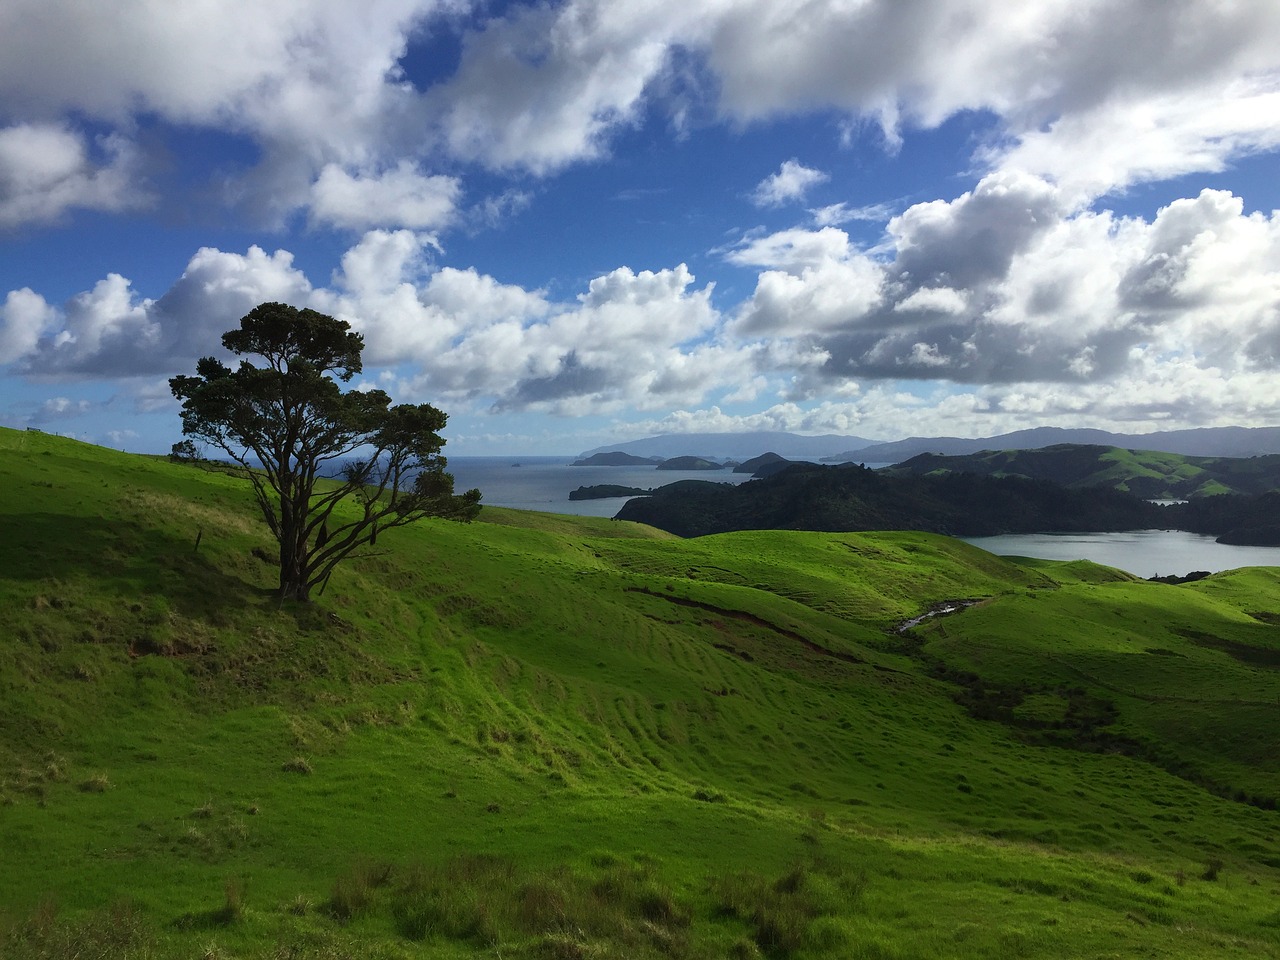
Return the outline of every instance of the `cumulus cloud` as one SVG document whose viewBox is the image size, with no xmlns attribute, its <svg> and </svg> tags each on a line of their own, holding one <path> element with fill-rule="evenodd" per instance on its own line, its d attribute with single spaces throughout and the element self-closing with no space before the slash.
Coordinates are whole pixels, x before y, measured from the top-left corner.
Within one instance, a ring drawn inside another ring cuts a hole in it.
<svg viewBox="0 0 1280 960">
<path fill-rule="evenodd" d="M 1082 4 L 1058 0 L 1016 5 L 989 0 L 776 3 L 771 0 L 633 0 L 567 0 L 559 4 L 509 5 L 498 15 L 460 0 L 370 0 L 357 6 L 316 0 L 285 0 L 267 5 L 243 0 L 160 6 L 135 0 L 105 7 L 71 0 L 11 0 L 0 8 L 0 98 L 9 127 L 0 133 L 0 224 L 43 223 L 69 209 L 124 210 L 142 203 L 139 149 L 130 138 L 140 120 L 198 127 L 253 141 L 260 167 L 231 185 L 225 196 L 283 222 L 296 207 L 311 205 L 311 222 L 358 230 L 375 227 L 438 230 L 454 222 L 461 183 L 430 169 L 439 159 L 544 175 L 607 154 L 617 134 L 657 112 L 685 131 L 692 116 L 742 125 L 788 114 L 837 111 L 846 129 L 877 122 L 892 144 L 909 128 L 932 128 L 963 112 L 989 114 L 996 128 L 976 157 L 986 170 L 1020 171 L 1061 185 L 1072 205 L 1140 181 L 1220 168 L 1241 154 L 1280 147 L 1280 7 L 1271 3 L 1179 3 L 1151 0 Z M 457 14 L 450 29 L 466 23 L 457 71 L 422 91 L 407 79 L 399 62 L 412 45 Z M 758 203 L 800 200 L 821 174 L 792 160 L 759 186 Z M 833 206 L 814 212 L 819 227 L 857 212 Z M 93 141 L 80 123 L 107 133 Z"/>
<path fill-rule="evenodd" d="M 350 174 L 337 164 L 327 164 L 312 187 L 311 216 L 313 220 L 348 229 L 365 230 L 374 227 L 404 227 L 417 230 L 437 230 L 449 225 L 456 216 L 456 206 L 461 194 L 461 184 L 457 177 L 421 174 L 409 161 L 402 161 L 395 167 L 376 175 Z"/>
<path fill-rule="evenodd" d="M 241 0 L 160 6 L 134 0 L 105 7 L 68 0 L 13 0 L 0 7 L 0 100 L 9 116 L 21 121 L 9 139 L 41 137 L 41 151 L 58 162 L 42 168 L 61 173 L 56 182 L 39 181 L 0 208 L 8 222 L 39 222 L 70 206 L 117 210 L 136 205 L 138 195 L 124 175 L 136 171 L 135 151 L 124 138 L 140 117 L 249 137 L 259 146 L 265 168 L 238 185 L 231 195 L 257 189 L 259 206 L 305 201 L 308 183 L 329 162 L 357 169 L 381 166 L 412 144 L 420 118 L 409 117 L 417 97 L 396 66 L 412 33 L 440 11 L 454 8 L 451 0 L 370 0 L 357 6 L 292 0 L 264 5 Z M 83 157 L 83 135 L 70 127 L 72 117 L 112 129 L 99 146 L 105 160 L 95 165 Z M 334 185 L 326 183 L 321 193 L 333 204 Z M 58 126 L 49 125 L 49 117 L 65 118 Z"/>
<path fill-rule="evenodd" d="M 0 312 L 0 356 L 6 364 L 19 361 L 35 350 L 44 331 L 55 322 L 57 314 L 42 296 L 27 288 L 8 292 Z"/>
<path fill-rule="evenodd" d="M 750 237 L 726 255 L 762 267 L 754 294 L 741 305 L 729 329 L 737 336 L 768 335 L 774 339 L 761 362 L 781 360 L 784 339 L 824 359 L 820 365 L 791 363 L 797 396 L 823 396 L 853 381 L 934 381 L 979 385 L 987 410 L 1029 416 L 1025 397 L 1040 398 L 1045 419 L 1069 416 L 1191 418 L 1191 396 L 1206 404 L 1203 413 L 1229 401 L 1246 422 L 1258 416 L 1239 407 L 1247 382 L 1264 398 L 1277 392 L 1257 378 L 1280 361 L 1280 214 L 1245 213 L 1241 198 L 1214 189 L 1171 203 L 1149 220 L 1072 208 L 1052 183 L 1003 171 L 952 201 L 917 204 L 889 222 L 885 247 L 873 253 L 860 250 L 835 228 Z M 1136 398 L 1145 393 L 1152 407 L 1142 407 Z"/>
<path fill-rule="evenodd" d="M 56 220 L 65 212 L 75 208 L 116 212 L 146 205 L 151 198 L 134 185 L 138 162 L 135 148 L 121 136 L 112 135 L 101 137 L 92 151 L 84 137 L 60 124 L 40 123 L 23 123 L 0 129 L 0 228 L 29 223 L 44 223 Z"/>
<path fill-rule="evenodd" d="M 396 61 L 404 50 L 408 32 L 443 5 L 426 0 L 370 0 L 356 8 L 348 5 L 291 0 L 265 5 L 242 0 L 163 6 L 132 0 L 106 8 L 73 0 L 11 0 L 0 11 L 0 98 L 10 109 L 35 114 L 76 113 L 115 123 L 142 110 L 177 122 L 249 129 L 255 133 L 329 145 L 341 152 L 361 150 L 375 122 L 406 93 L 396 78 Z"/>
<path fill-rule="evenodd" d="M 576 296 L 562 301 L 476 270 L 443 266 L 433 235 L 407 230 L 370 230 L 344 254 L 340 269 L 323 285 L 313 285 L 287 251 L 198 249 L 172 287 L 153 300 L 114 273 L 56 307 L 30 288 L 11 291 L 0 306 L 0 345 L 16 370 L 41 378 L 136 377 L 135 402 L 157 410 L 167 402 L 156 380 L 217 349 L 218 337 L 259 301 L 281 300 L 348 318 L 366 337 L 366 377 L 400 395 L 501 412 L 534 411 L 570 416 L 628 409 L 710 411 L 767 429 L 920 432 L 912 418 L 954 417 L 955 431 L 986 434 L 1048 420 L 1065 424 L 1257 422 L 1280 414 L 1280 214 L 1247 213 L 1240 198 L 1214 189 L 1171 203 L 1148 219 L 1073 208 L 1047 180 L 1003 170 L 951 201 L 916 204 L 888 222 L 884 242 L 865 250 L 834 226 L 750 235 L 720 254 L 757 275 L 749 298 L 723 313 L 685 264 L 658 270 L 613 269 L 590 280 Z M 745 402 L 772 404 L 755 420 L 722 411 Z M 697 414 L 688 429 L 730 421 Z"/>
<path fill-rule="evenodd" d="M 647 85 L 665 67 L 673 37 L 669 27 L 655 24 L 652 4 L 573 2 L 556 7 L 519 7 L 505 19 L 494 21 L 466 37 L 458 73 L 427 98 L 443 140 L 455 155 L 501 169 L 520 168 L 546 174 L 572 162 L 601 155 L 613 131 L 636 121 Z"/>
<path fill-rule="evenodd" d="M 30 378 L 143 378 L 184 369 L 202 354 L 220 354 L 219 337 L 260 301 L 281 301 L 321 310 L 349 321 L 366 338 L 365 365 L 370 382 L 392 384 L 401 395 L 488 404 L 499 410 L 530 409 L 569 414 L 634 405 L 644 409 L 697 401 L 715 389 L 738 388 L 752 380 L 759 347 L 725 342 L 720 337 L 722 318 L 711 303 L 712 285 L 698 286 L 686 265 L 654 271 L 620 267 L 596 278 L 571 302 L 552 302 L 544 292 L 507 284 L 475 270 L 436 266 L 437 248 L 429 235 L 400 231 L 371 231 L 347 251 L 329 285 L 315 288 L 283 249 L 270 254 L 255 246 L 241 254 L 206 248 L 197 251 L 178 280 L 158 299 L 143 298 L 125 277 L 113 273 L 56 309 L 30 290 L 13 291 L 5 302 L 3 331 L 16 347 L 11 361 Z"/>
<path fill-rule="evenodd" d="M 282 250 L 269 255 L 255 245 L 242 255 L 203 247 L 192 257 L 179 280 L 158 300 L 141 297 L 127 278 L 113 272 L 90 289 L 73 297 L 59 310 L 44 309 L 40 341 L 17 360 L 20 369 L 33 376 L 68 378 L 133 377 L 141 374 L 170 372 L 199 356 L 219 351 L 219 338 L 256 304 L 266 301 L 305 303 L 310 294 L 310 283 L 292 265 L 292 255 Z M 28 297 L 28 308 L 36 306 Z"/>
<path fill-rule="evenodd" d="M 778 172 L 766 178 L 759 183 L 751 195 L 752 202 L 761 207 L 779 206 L 789 201 L 800 201 L 811 188 L 829 180 L 829 176 L 824 172 L 804 166 L 794 159 L 783 162 Z"/>
<path fill-rule="evenodd" d="M 500 167 L 520 167 L 544 172 L 605 151 L 612 132 L 631 123 L 649 101 L 667 109 L 675 123 L 687 114 L 690 92 L 677 84 L 679 57 L 697 57 L 713 81 L 692 95 L 715 91 L 711 111 L 734 122 L 751 122 L 792 113 L 834 109 L 876 121 L 893 144 L 909 126 L 931 128 L 962 112 L 986 111 L 1000 121 L 999 138 L 980 152 L 984 163 L 1067 181 L 1092 196 L 1145 179 L 1214 168 L 1242 151 L 1273 148 L 1279 124 L 1272 98 L 1280 61 L 1280 8 L 1264 3 L 1217 4 L 1130 0 L 1084 5 L 1054 0 L 1011 8 L 995 0 L 905 4 L 888 0 L 780 4 L 766 0 L 715 0 L 695 5 L 669 0 L 617 4 L 599 0 L 571 0 L 553 8 L 521 9 L 469 36 L 459 73 L 434 94 L 444 138 L 456 154 Z"/>
</svg>

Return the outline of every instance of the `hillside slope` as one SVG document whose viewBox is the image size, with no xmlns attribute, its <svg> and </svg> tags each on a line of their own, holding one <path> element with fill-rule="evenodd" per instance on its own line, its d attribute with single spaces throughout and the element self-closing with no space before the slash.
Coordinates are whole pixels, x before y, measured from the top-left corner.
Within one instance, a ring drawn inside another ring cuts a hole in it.
<svg viewBox="0 0 1280 960">
<path fill-rule="evenodd" d="M 11 957 L 847 957 L 1280 956 L 1277 730 L 1280 582 L 1274 570 L 1237 571 L 1185 586 L 1148 584 L 1091 564 L 1011 563 L 945 537 L 911 533 L 833 534 L 757 531 L 682 541 L 638 524 L 489 509 L 471 526 L 431 521 L 386 537 L 377 554 L 341 567 L 317 605 L 280 607 L 271 597 L 270 541 L 236 478 L 39 435 L 0 430 L 0 932 L 0 956 Z M 898 624 L 960 598 L 980 603 L 898 633 Z"/>
<path fill-rule="evenodd" d="M 946 456 L 923 453 L 884 471 L 894 475 L 942 475 L 950 473 L 967 473 L 985 476 L 1016 476 L 1053 481 L 1071 489 L 1104 486 L 1152 499 L 1181 499 L 1228 493 L 1256 496 L 1280 487 L 1280 454 L 1247 458 L 1199 457 L 1098 445 L 1061 444 L 1038 449 L 1008 450 L 988 450 L 968 455 Z"/>
</svg>

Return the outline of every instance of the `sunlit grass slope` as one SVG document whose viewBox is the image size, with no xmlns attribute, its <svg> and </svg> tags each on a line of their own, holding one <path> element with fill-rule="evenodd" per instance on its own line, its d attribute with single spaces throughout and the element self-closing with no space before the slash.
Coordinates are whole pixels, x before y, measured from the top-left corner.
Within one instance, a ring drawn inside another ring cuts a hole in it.
<svg viewBox="0 0 1280 960">
<path fill-rule="evenodd" d="M 429 521 L 380 540 L 377 553 L 341 568 L 316 605 L 282 608 L 270 597 L 272 545 L 240 480 L 35 433 L 0 432 L 0 957 L 1082 957 L 1280 956 L 1280 847 L 1275 828 L 1280 581 L 1272 570 L 1235 571 L 1186 586 L 1148 584 L 1091 564 L 1013 563 L 945 538 L 919 534 L 738 533 L 684 542 L 636 524 L 489 509 L 471 526 Z M 900 634 L 894 626 L 950 599 L 980 602 Z"/>
</svg>

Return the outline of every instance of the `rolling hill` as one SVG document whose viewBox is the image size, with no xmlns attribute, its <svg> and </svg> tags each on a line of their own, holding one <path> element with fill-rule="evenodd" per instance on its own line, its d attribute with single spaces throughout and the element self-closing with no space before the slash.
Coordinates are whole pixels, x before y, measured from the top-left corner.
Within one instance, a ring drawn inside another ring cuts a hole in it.
<svg viewBox="0 0 1280 960">
<path fill-rule="evenodd" d="M 1062 444 L 1036 449 L 988 450 L 968 455 L 946 456 L 923 453 L 883 471 L 892 475 L 938 476 L 950 473 L 969 473 L 984 476 L 1015 476 L 1053 481 L 1071 489 L 1104 486 L 1152 499 L 1183 499 L 1221 494 L 1260 495 L 1280 487 L 1280 454 L 1245 458 L 1199 457 L 1098 445 Z"/>
<path fill-rule="evenodd" d="M 0 957 L 156 958 L 665 957 L 1280 957 L 1280 774 L 1273 748 L 1280 734 L 1280 570 L 1245 569 L 1178 586 L 1141 582 L 1103 566 L 1003 560 L 944 536 L 907 532 L 835 534 L 765 530 L 681 540 L 644 525 L 488 508 L 470 526 L 430 521 L 386 537 L 376 553 L 339 568 L 318 604 L 281 606 L 271 597 L 271 541 L 236 477 L 32 433 L 0 432 Z"/>
</svg>

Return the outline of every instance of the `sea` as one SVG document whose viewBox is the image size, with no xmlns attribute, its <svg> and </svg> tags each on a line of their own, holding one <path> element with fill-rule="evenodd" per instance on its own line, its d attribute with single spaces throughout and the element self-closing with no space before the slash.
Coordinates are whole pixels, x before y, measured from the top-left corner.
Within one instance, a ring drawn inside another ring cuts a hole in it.
<svg viewBox="0 0 1280 960">
<path fill-rule="evenodd" d="M 654 466 L 571 466 L 575 457 L 475 457 L 457 456 L 448 458 L 448 468 L 455 478 L 455 490 L 481 489 L 484 504 L 562 514 L 613 517 L 629 498 L 571 501 L 568 494 L 581 486 L 611 484 L 648 489 L 685 479 L 737 484 L 750 479 L 750 475 L 727 470 L 659 470 Z"/>
<path fill-rule="evenodd" d="M 648 489 L 687 478 L 738 485 L 751 477 L 724 471 L 661 471 L 651 466 L 572 466 L 573 457 L 456 457 L 448 458 L 457 491 L 479 487 L 485 504 L 561 514 L 614 517 L 628 498 L 570 501 L 568 493 L 580 486 L 615 484 Z M 1212 537 L 1173 530 L 1147 530 L 1118 533 L 1025 534 L 965 539 L 994 554 L 1058 560 L 1086 559 L 1118 568 L 1144 578 L 1197 571 L 1215 572 L 1246 566 L 1280 566 L 1280 547 L 1235 546 L 1217 543 Z"/>
</svg>

